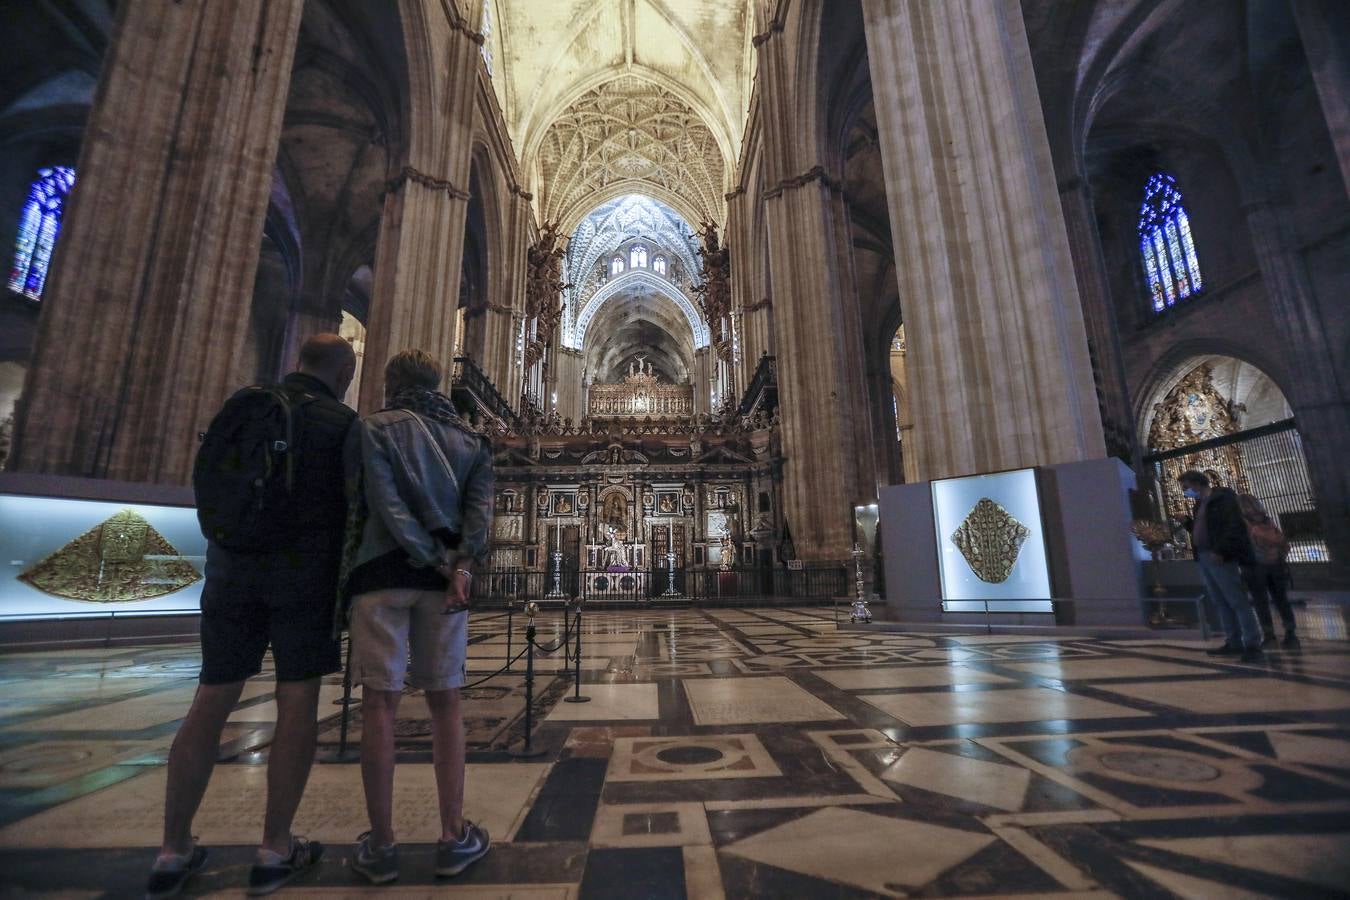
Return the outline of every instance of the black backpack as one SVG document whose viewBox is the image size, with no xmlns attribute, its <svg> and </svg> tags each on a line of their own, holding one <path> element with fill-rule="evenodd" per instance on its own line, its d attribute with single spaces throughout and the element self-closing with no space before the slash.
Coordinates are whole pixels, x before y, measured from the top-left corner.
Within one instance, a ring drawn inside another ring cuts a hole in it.
<svg viewBox="0 0 1350 900">
<path fill-rule="evenodd" d="M 296 518 L 294 488 L 304 420 L 302 408 L 317 399 L 313 394 L 288 391 L 285 387 L 259 385 L 243 389 L 228 399 L 202 436 L 194 466 L 193 483 L 199 523 L 204 537 L 224 549 L 242 552 L 283 550 L 294 541 Z"/>
</svg>

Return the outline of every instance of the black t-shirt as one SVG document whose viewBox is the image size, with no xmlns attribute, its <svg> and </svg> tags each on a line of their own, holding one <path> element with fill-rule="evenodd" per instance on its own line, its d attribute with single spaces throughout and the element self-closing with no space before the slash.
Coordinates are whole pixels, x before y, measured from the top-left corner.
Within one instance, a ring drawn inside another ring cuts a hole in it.
<svg viewBox="0 0 1350 900">
<path fill-rule="evenodd" d="M 346 591 L 350 597 L 379 590 L 403 589 L 444 592 L 448 589 L 448 580 L 433 568 L 413 566 L 403 548 L 397 548 L 364 563 L 354 569 L 348 579 Z M 430 533 L 446 548 L 453 550 L 459 545 L 459 537 L 446 529 L 437 529 Z"/>
</svg>

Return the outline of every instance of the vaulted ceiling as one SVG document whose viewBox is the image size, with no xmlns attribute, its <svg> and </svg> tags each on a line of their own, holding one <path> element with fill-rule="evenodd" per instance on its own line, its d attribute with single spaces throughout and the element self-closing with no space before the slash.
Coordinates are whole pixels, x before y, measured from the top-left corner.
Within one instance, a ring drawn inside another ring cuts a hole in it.
<svg viewBox="0 0 1350 900">
<path fill-rule="evenodd" d="M 497 95 L 544 220 L 558 222 L 569 232 L 598 202 L 640 191 L 662 199 L 691 221 L 723 220 L 724 194 L 738 154 L 750 96 L 753 57 L 750 45 L 751 9 L 747 0 L 489 0 L 494 15 L 489 37 Z"/>
</svg>

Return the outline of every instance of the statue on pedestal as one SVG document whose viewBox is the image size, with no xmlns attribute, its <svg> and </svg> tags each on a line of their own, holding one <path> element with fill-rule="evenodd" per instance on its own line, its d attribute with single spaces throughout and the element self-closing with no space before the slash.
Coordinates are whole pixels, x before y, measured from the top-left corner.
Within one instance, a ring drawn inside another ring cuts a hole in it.
<svg viewBox="0 0 1350 900">
<path fill-rule="evenodd" d="M 610 571 L 630 571 L 628 548 L 621 540 L 617 529 L 609 528 L 609 542 L 603 551 L 604 567 Z"/>
</svg>

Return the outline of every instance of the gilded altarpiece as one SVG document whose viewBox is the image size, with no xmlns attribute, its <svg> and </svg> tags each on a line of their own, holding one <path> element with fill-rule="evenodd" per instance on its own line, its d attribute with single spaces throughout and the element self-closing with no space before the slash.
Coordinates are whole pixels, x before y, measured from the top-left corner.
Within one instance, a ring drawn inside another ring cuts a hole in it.
<svg viewBox="0 0 1350 900">
<path fill-rule="evenodd" d="M 1187 374 L 1154 408 L 1148 443 L 1154 452 L 1173 450 L 1232 434 L 1240 430 L 1238 415 L 1243 411 L 1222 395 L 1213 382 L 1213 370 L 1205 363 Z M 1165 516 L 1179 521 L 1190 515 L 1190 503 L 1179 491 L 1171 489 L 1178 475 L 1187 470 L 1199 470 L 1207 473 L 1213 481 L 1242 493 L 1250 491 L 1239 446 L 1232 445 L 1202 450 L 1162 461 Z"/>
</svg>

